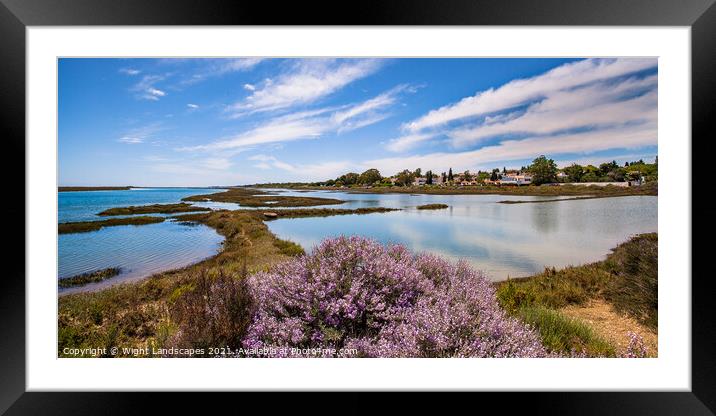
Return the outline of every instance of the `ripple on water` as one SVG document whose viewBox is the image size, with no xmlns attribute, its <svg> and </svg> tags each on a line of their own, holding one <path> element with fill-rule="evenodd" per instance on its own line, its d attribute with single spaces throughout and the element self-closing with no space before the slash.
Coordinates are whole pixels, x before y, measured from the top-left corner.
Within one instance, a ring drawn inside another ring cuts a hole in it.
<svg viewBox="0 0 716 416">
<path fill-rule="evenodd" d="M 97 284 L 63 290 L 68 292 L 82 290 L 91 290 L 117 283 L 133 280 L 166 270 L 183 267 L 197 262 L 213 255 L 220 249 L 223 238 L 212 229 L 204 225 L 188 226 L 172 221 L 140 226 L 125 226 L 107 227 L 95 232 L 60 235 L 58 239 L 58 279 L 109 267 L 119 267 L 123 270 L 119 276 Z"/>
</svg>

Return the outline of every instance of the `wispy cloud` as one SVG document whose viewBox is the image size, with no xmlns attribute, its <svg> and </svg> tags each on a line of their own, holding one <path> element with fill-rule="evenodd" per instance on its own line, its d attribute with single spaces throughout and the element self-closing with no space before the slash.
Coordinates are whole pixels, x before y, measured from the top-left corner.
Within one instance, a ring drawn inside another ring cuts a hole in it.
<svg viewBox="0 0 716 416">
<path fill-rule="evenodd" d="M 206 80 L 211 78 L 218 77 L 228 74 L 238 72 L 244 72 L 249 71 L 264 60 L 264 58 L 221 58 L 219 59 L 196 59 L 200 64 L 198 69 L 192 75 L 180 81 L 179 86 L 189 86 Z"/>
<path fill-rule="evenodd" d="M 592 82 L 616 77 L 655 67 L 657 63 L 655 59 L 649 58 L 640 59 L 636 58 L 617 59 L 589 59 L 563 65 L 538 76 L 525 79 L 514 80 L 498 88 L 479 92 L 473 96 L 467 97 L 454 104 L 447 105 L 431 111 L 425 115 L 406 124 L 405 128 L 409 131 L 413 132 L 442 125 L 469 117 L 474 117 L 506 110 L 543 97 L 551 92 L 564 90 Z"/>
<path fill-rule="evenodd" d="M 282 109 L 301 104 L 308 104 L 333 93 L 353 82 L 374 73 L 380 67 L 380 60 L 366 59 L 337 62 L 333 60 L 319 59 L 315 60 L 303 60 L 296 64 L 292 70 L 274 80 L 265 80 L 261 89 L 252 85 L 251 94 L 243 100 L 230 107 L 229 111 L 235 116 L 240 116 L 245 114 Z"/>
<path fill-rule="evenodd" d="M 347 161 L 332 161 L 319 163 L 303 164 L 293 164 L 282 161 L 273 156 L 262 154 L 258 154 L 248 158 L 248 160 L 260 162 L 254 165 L 254 167 L 265 170 L 274 169 L 278 169 L 289 172 L 298 180 L 307 180 L 312 181 L 317 180 L 321 180 L 325 178 L 335 177 L 349 169 L 352 164 Z"/>
<path fill-rule="evenodd" d="M 191 103 L 188 103 L 187 106 L 188 108 L 193 109 L 198 109 L 199 107 L 199 105 Z"/>
<path fill-rule="evenodd" d="M 399 86 L 370 99 L 356 104 L 344 106 L 323 108 L 298 112 L 274 118 L 262 125 L 233 137 L 204 145 L 181 148 L 186 151 L 220 151 L 270 143 L 275 143 L 317 138 L 329 132 L 337 133 L 341 131 L 351 130 L 369 125 L 378 122 L 386 117 L 386 113 L 379 113 L 378 110 L 384 110 L 396 102 L 399 93 L 410 90 L 405 86 Z"/>
<path fill-rule="evenodd" d="M 118 70 L 120 71 L 119 72 L 126 75 L 134 76 L 140 74 L 141 72 L 140 70 L 131 68 L 122 68 Z"/>
<path fill-rule="evenodd" d="M 117 139 L 118 142 L 128 144 L 137 144 L 144 143 L 146 140 L 154 138 L 155 133 L 166 129 L 161 123 L 154 123 L 148 125 L 137 128 L 132 129 L 127 132 Z"/>
<path fill-rule="evenodd" d="M 396 152 L 401 152 L 413 148 L 419 144 L 431 139 L 436 135 L 432 134 L 408 134 L 391 140 L 387 143 L 386 148 L 391 151 Z"/>
<path fill-rule="evenodd" d="M 130 89 L 135 93 L 137 98 L 152 101 L 156 101 L 168 94 L 164 91 L 157 88 L 154 85 L 166 79 L 166 75 L 146 75 Z"/>
</svg>

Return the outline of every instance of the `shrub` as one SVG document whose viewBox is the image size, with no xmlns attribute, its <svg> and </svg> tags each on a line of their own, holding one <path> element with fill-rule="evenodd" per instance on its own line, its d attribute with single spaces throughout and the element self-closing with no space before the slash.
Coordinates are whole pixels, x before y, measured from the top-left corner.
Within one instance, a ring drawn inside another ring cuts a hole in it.
<svg viewBox="0 0 716 416">
<path fill-rule="evenodd" d="M 628 241 L 616 247 L 605 262 L 606 268 L 615 275 L 607 288 L 606 296 L 613 304 L 618 311 L 629 314 L 634 317 L 640 322 L 655 330 L 657 329 L 658 315 L 658 235 L 654 233 L 637 235 Z"/>
<path fill-rule="evenodd" d="M 454 265 L 429 254 L 411 255 L 404 246 L 383 246 L 374 241 L 359 237 L 340 237 L 322 242 L 310 255 L 302 256 L 276 266 L 271 272 L 261 272 L 247 278 L 248 288 L 256 303 L 256 313 L 243 344 L 245 348 L 258 349 L 270 356 L 305 356 L 304 350 L 312 356 L 352 356 L 349 351 L 354 349 L 359 357 L 539 357 L 548 355 L 535 332 L 515 318 L 511 318 L 498 306 L 492 284 L 480 273 L 461 263 Z"/>
<path fill-rule="evenodd" d="M 202 271 L 194 280 L 195 284 L 193 290 L 187 290 L 179 296 L 171 306 L 170 313 L 171 319 L 178 329 L 170 336 L 162 336 L 167 339 L 164 346 L 180 348 L 204 348 L 208 355 L 208 349 L 226 347 L 233 349 L 241 347 L 241 340 L 244 336 L 252 315 L 252 302 L 246 288 L 246 282 L 244 276 L 232 276 L 220 272 L 215 276 L 209 275 L 206 271 Z"/>
</svg>

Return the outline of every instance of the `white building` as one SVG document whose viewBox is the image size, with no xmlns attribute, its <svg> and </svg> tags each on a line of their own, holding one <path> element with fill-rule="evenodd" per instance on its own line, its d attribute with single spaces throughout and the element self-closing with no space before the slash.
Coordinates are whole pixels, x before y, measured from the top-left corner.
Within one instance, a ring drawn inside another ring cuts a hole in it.
<svg viewBox="0 0 716 416">
<path fill-rule="evenodd" d="M 422 186 L 426 184 L 427 179 L 424 177 L 418 177 L 414 179 L 413 185 L 416 186 Z"/>
<path fill-rule="evenodd" d="M 519 174 L 508 174 L 504 176 L 498 182 L 502 185 L 528 185 L 532 183 L 532 179 L 531 175 L 523 174 L 525 175 Z"/>
</svg>

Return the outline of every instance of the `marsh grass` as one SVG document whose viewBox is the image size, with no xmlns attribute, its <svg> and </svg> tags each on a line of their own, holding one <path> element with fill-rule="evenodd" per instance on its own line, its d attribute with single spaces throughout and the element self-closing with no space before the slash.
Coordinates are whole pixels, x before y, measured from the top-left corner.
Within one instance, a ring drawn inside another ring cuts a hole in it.
<svg viewBox="0 0 716 416">
<path fill-rule="evenodd" d="M 118 186 L 114 187 L 112 186 L 96 187 L 68 186 L 63 187 L 58 187 L 58 192 L 65 192 L 88 191 L 97 191 L 120 190 L 129 190 L 133 187 L 129 186 Z"/>
<path fill-rule="evenodd" d="M 607 341 L 599 336 L 585 323 L 577 319 L 566 316 L 558 311 L 541 306 L 526 306 L 519 309 L 516 314 L 522 321 L 536 328 L 545 347 L 553 352 L 565 354 L 582 353 L 590 357 L 612 357 L 616 355 L 614 347 Z"/>
<path fill-rule="evenodd" d="M 374 207 L 370 207 L 366 208 L 346 209 L 317 208 L 297 209 L 292 210 L 288 209 L 271 211 L 277 214 L 276 218 L 292 218 L 315 217 L 323 217 L 341 215 L 362 215 L 378 213 L 383 213 L 401 210 L 396 208 Z"/>
<path fill-rule="evenodd" d="M 138 206 L 119 207 L 108 209 L 97 214 L 103 216 L 128 215 L 156 213 L 168 214 L 175 213 L 207 211 L 211 211 L 211 208 L 199 207 L 185 203 L 179 203 L 175 204 L 157 204 Z"/>
<path fill-rule="evenodd" d="M 185 197 L 182 201 L 204 201 L 208 200 L 218 202 L 223 202 L 236 203 L 245 207 L 294 207 L 343 204 L 345 201 L 331 198 L 309 197 L 283 196 L 257 189 L 241 188 L 231 188 L 223 192 Z"/>
<path fill-rule="evenodd" d="M 165 220 L 163 217 L 149 216 L 137 216 L 139 217 L 119 218 L 115 218 L 106 220 L 79 222 L 70 222 L 58 224 L 58 233 L 61 234 L 78 233 L 96 231 L 104 227 L 127 225 L 143 225 L 163 222 Z"/>
<path fill-rule="evenodd" d="M 449 207 L 448 205 L 444 204 L 425 204 L 427 205 L 422 205 L 415 207 L 419 210 L 432 210 L 445 209 Z"/>
<path fill-rule="evenodd" d="M 118 275 L 122 270 L 118 267 L 112 267 L 81 274 L 66 278 L 59 279 L 58 284 L 60 288 L 65 288 L 85 285 L 91 283 L 99 282 Z"/>
</svg>

